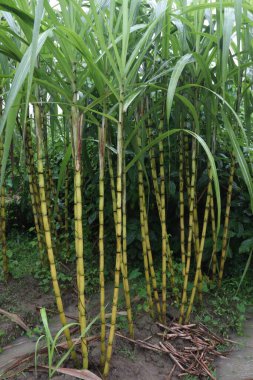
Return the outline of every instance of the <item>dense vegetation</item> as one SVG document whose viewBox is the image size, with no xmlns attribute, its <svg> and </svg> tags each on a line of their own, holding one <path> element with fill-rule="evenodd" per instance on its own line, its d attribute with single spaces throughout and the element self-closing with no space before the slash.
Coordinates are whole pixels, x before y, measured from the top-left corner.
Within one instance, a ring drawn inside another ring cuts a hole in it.
<svg viewBox="0 0 253 380">
<path fill-rule="evenodd" d="M 24 229 L 37 234 L 36 256 L 31 261 L 39 278 L 49 268 L 59 314 L 63 327 L 66 321 L 59 283 L 59 262 L 76 265 L 80 335 L 86 330 L 85 283 L 96 283 L 100 285 L 101 359 L 104 376 L 108 375 L 116 324 L 120 283 L 123 283 L 129 330 L 133 336 L 133 321 L 130 292 L 129 277 L 133 280 L 144 272 L 148 310 L 152 317 L 165 321 L 169 301 L 175 300 L 180 308 L 180 323 L 188 323 L 196 298 L 200 304 L 207 288 L 221 287 L 224 274 L 238 275 L 238 267 L 243 279 L 249 266 L 253 248 L 252 227 L 253 189 L 252 176 L 253 141 L 252 116 L 253 7 L 250 1 L 159 1 L 119 0 L 101 1 L 59 0 L 56 5 L 48 0 L 0 0 L 1 21 L 0 30 L 0 84 L 1 108 L 0 135 L 1 176 L 0 229 L 3 277 L 7 282 L 12 270 L 12 258 L 7 252 L 6 230 Z M 111 281 L 114 271 L 114 289 L 110 330 L 106 342 L 105 299 L 105 281 Z M 84 369 L 88 367 L 87 345 L 83 334 L 81 344 Z M 64 331 L 69 347 L 73 344 L 67 327 Z"/>
</svg>

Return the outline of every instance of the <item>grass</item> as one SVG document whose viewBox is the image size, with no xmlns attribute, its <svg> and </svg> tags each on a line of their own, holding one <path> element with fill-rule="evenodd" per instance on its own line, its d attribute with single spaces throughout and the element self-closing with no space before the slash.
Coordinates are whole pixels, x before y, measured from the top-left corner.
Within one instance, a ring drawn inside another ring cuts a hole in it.
<svg viewBox="0 0 253 380">
<path fill-rule="evenodd" d="M 135 357 L 135 350 L 133 349 L 127 348 L 129 347 L 125 347 L 120 349 L 119 348 L 118 353 L 124 357 L 129 359 L 133 361 L 134 361 Z"/>
<path fill-rule="evenodd" d="M 240 277 L 236 277 L 224 280 L 224 283 L 222 289 L 215 288 L 207 292 L 206 295 L 203 307 L 195 310 L 195 320 L 203 323 L 216 332 L 221 335 L 227 337 L 232 333 L 235 333 L 243 336 L 244 324 L 246 317 L 246 312 L 252 303 L 252 293 L 253 289 L 250 282 L 250 273 L 240 289 L 240 293 L 236 294 L 240 280 Z"/>
</svg>

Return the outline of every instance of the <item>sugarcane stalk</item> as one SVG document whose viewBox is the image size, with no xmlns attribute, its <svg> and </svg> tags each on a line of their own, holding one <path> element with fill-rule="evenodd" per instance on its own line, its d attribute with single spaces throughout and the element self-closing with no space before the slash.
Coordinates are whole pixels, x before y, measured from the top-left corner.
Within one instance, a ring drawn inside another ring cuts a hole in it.
<svg viewBox="0 0 253 380">
<path fill-rule="evenodd" d="M 52 200 L 54 199 L 53 196 L 51 188 L 50 172 L 50 168 L 48 148 L 47 127 L 46 121 L 45 119 L 44 110 L 42 105 L 40 105 L 39 112 L 40 112 L 41 128 L 43 139 L 43 143 L 44 167 L 45 189 L 45 193 L 47 206 L 47 210 L 49 219 L 50 227 L 52 238 L 52 242 L 53 246 L 58 245 L 56 225 L 53 216 L 53 212 L 52 207 L 53 205 Z M 58 250 L 56 249 L 55 248 L 55 252 L 56 256 L 58 254 Z"/>
<path fill-rule="evenodd" d="M 54 251 L 53 250 L 51 233 L 49 220 L 46 199 L 45 188 L 44 171 L 42 149 L 43 140 L 42 138 L 41 123 L 40 112 L 38 104 L 34 104 L 34 109 L 35 119 L 37 131 L 37 156 L 38 174 L 38 178 L 40 197 L 40 204 L 44 230 L 46 247 L 49 261 L 51 275 L 56 301 L 58 311 L 60 320 L 63 327 L 65 327 L 64 332 L 68 346 L 68 347 L 72 349 L 73 343 L 70 335 L 70 331 L 68 327 L 66 327 L 67 322 L 66 317 L 64 312 L 60 289 L 57 277 L 57 273 L 55 263 Z M 77 359 L 76 354 L 73 349 L 71 353 L 72 358 L 76 361 Z"/>
<path fill-rule="evenodd" d="M 78 300 L 78 306 L 79 316 L 80 332 L 82 336 L 81 340 L 82 362 L 82 367 L 87 370 L 88 366 L 88 349 L 85 336 L 86 324 L 86 315 L 85 290 L 84 258 L 83 230 L 82 221 L 82 191 L 81 184 L 82 186 L 81 165 L 82 141 L 83 118 L 83 114 L 80 113 L 77 106 L 78 94 L 76 80 L 76 65 L 74 62 L 73 67 L 73 72 L 74 78 L 72 83 L 73 101 L 71 108 L 71 118 L 73 142 L 72 147 L 73 147 L 74 167 L 74 198 L 75 242 L 77 276 Z"/>
<path fill-rule="evenodd" d="M 180 311 L 180 316 L 179 323 L 183 322 L 185 306 L 187 301 L 187 292 L 189 273 L 190 269 L 191 257 L 191 250 L 193 234 L 194 215 L 193 214 L 194 209 L 195 193 L 196 166 L 196 141 L 194 138 L 192 145 L 192 174 L 191 178 L 190 197 L 189 218 L 188 237 L 188 241 L 187 246 L 185 275 L 184 278 L 183 291 L 181 304 Z"/>
<path fill-rule="evenodd" d="M 7 254 L 6 233 L 6 220 L 5 199 L 5 187 L 4 182 L 0 188 L 0 237 L 1 245 L 2 261 L 3 275 L 4 281 L 8 281 L 10 275 L 9 270 L 9 262 Z M 0 137 L 0 174 L 1 172 L 2 167 L 3 151 L 4 149 L 3 144 L 2 137 Z"/>
<path fill-rule="evenodd" d="M 130 297 L 130 291 L 127 270 L 127 250 L 126 227 L 126 212 L 125 208 L 126 202 L 126 176 L 125 169 L 123 169 L 123 178 L 124 184 L 123 189 L 123 206 L 122 204 L 123 212 L 123 216 L 122 231 L 123 229 L 122 238 L 122 245 L 123 253 L 121 261 L 121 270 L 123 281 L 123 285 L 127 314 L 129 333 L 132 338 L 134 336 L 134 332 L 132 312 Z M 111 192 L 112 200 L 113 213 L 116 238 L 117 236 L 117 206 L 113 167 L 110 151 L 108 148 L 108 167 L 109 171 Z"/>
<path fill-rule="evenodd" d="M 184 137 L 184 164 L 186 181 L 186 185 L 189 202 L 190 204 L 190 197 L 189 197 L 191 185 L 190 173 L 189 156 L 189 139 L 187 134 L 185 134 Z"/>
<path fill-rule="evenodd" d="M 210 203 L 211 218 L 212 236 L 212 240 L 213 246 L 211 258 L 212 266 L 212 280 L 215 280 L 217 267 L 217 240 L 216 227 L 215 214 L 214 203 L 213 190 L 211 186 Z"/>
<path fill-rule="evenodd" d="M 122 87 L 120 88 L 119 107 L 119 116 L 117 128 L 117 189 L 116 193 L 117 213 L 117 225 L 116 248 L 116 256 L 115 271 L 114 290 L 112 308 L 111 323 L 108 340 L 108 344 L 107 348 L 106 359 L 104 370 L 104 376 L 107 377 L 109 372 L 110 362 L 112 354 L 112 347 L 115 334 L 118 301 L 120 278 L 120 273 L 122 257 L 122 191 L 123 159 L 123 112 L 124 92 Z"/>
<path fill-rule="evenodd" d="M 189 153 L 189 141 L 188 136 L 184 135 L 184 165 L 185 169 L 186 185 L 188 197 L 188 202 L 190 208 L 191 196 L 191 183 L 190 176 Z M 193 213 L 193 238 L 196 263 L 199 252 L 200 247 L 199 236 L 199 231 L 198 214 L 197 205 L 196 194 L 195 194 L 194 198 Z M 202 300 L 202 274 L 200 271 L 199 276 L 198 292 L 200 303 Z M 195 172 L 197 173 L 196 161 L 196 157 L 197 153 L 196 151 L 195 160 L 195 168 L 196 166 Z M 196 174 L 195 177 L 195 182 L 194 186 L 196 186 Z M 197 193 L 195 191 L 194 189 L 194 193 Z"/>
<path fill-rule="evenodd" d="M 123 185 L 122 211 L 122 251 L 121 270 L 123 281 L 123 285 L 126 305 L 128 322 L 129 333 L 132 338 L 134 337 L 134 328 L 133 321 L 131 304 L 130 295 L 130 290 L 128 278 L 127 254 L 127 225 L 126 202 L 126 180 L 125 161 L 124 157 L 123 168 L 123 177 L 122 181 Z"/>
<path fill-rule="evenodd" d="M 66 168 L 65 180 L 64 185 L 64 222 L 65 240 L 67 256 L 68 257 L 70 256 L 70 252 L 69 235 L 69 213 L 68 208 L 69 210 L 69 163 Z"/>
<path fill-rule="evenodd" d="M 99 127 L 99 255 L 100 259 L 99 263 L 100 269 L 100 274 L 99 278 L 100 282 L 100 309 L 101 331 L 101 341 L 100 345 L 101 349 L 100 363 L 102 367 L 105 363 L 106 349 L 106 329 L 105 306 L 105 289 L 104 266 L 104 259 L 105 255 L 104 248 L 104 194 L 105 196 L 104 187 L 104 178 L 105 156 L 105 145 L 106 141 L 105 130 L 105 117 L 102 117 L 102 124 L 100 129 Z"/>
<path fill-rule="evenodd" d="M 144 197 L 143 172 L 142 165 L 140 161 L 138 161 L 138 180 L 139 196 L 140 218 L 141 231 L 142 241 L 142 248 L 143 256 L 144 268 L 146 283 L 146 288 L 149 307 L 149 311 L 152 318 L 154 318 L 154 309 L 151 288 L 151 286 L 149 270 L 149 266 L 147 250 L 146 237 L 144 219 Z M 141 140 L 139 135 L 138 138 L 137 136 L 139 148 L 141 148 Z"/>
<path fill-rule="evenodd" d="M 81 180 L 81 175 L 80 164 L 77 160 L 75 163 L 74 185 L 75 193 L 75 205 L 74 209 L 75 227 L 75 245 L 77 261 L 77 276 L 78 298 L 78 305 L 79 315 L 80 331 L 82 335 L 81 342 L 82 358 L 83 360 L 82 365 L 84 369 L 88 369 L 88 350 L 86 340 L 84 334 L 86 327 L 86 321 L 85 298 L 84 292 L 85 288 L 84 268 L 83 255 L 83 238 L 82 215 L 82 203 Z"/>
<path fill-rule="evenodd" d="M 154 268 L 153 260 L 153 256 L 150 242 L 149 233 L 148 221 L 146 204 L 145 197 L 143 178 L 143 170 L 141 166 L 141 179 L 139 182 L 139 187 L 142 187 L 139 190 L 140 212 L 140 219 L 141 229 L 143 223 L 142 240 L 145 239 L 145 246 L 147 253 L 148 263 L 151 279 L 152 287 L 153 289 L 154 299 L 156 306 L 158 316 L 159 320 L 163 321 L 162 320 L 161 315 L 161 310 L 160 301 L 157 288 L 157 283 L 156 276 Z"/>
<path fill-rule="evenodd" d="M 1 232 L 0 236 L 1 240 L 2 256 L 3 264 L 2 262 L 3 268 L 3 272 L 4 280 L 7 282 L 9 278 L 10 274 L 9 273 L 9 263 L 7 253 L 6 234 L 6 221 L 5 202 L 5 187 L 3 184 L 1 187 L 1 195 L 0 208 L 1 206 L 0 215 Z"/>
<path fill-rule="evenodd" d="M 43 222 L 41 216 L 40 207 L 40 203 L 38 200 L 39 193 L 38 188 L 37 178 L 35 174 L 35 170 L 33 156 L 33 151 L 31 137 L 31 132 L 30 123 L 26 123 L 25 140 L 25 146 L 26 166 L 28 177 L 29 186 L 29 190 L 31 198 L 31 202 L 34 219 L 34 223 L 37 237 L 39 253 L 40 259 L 42 263 L 44 259 L 44 246 L 42 238 L 43 231 L 40 230 L 43 228 Z"/>
<path fill-rule="evenodd" d="M 0 236 L 2 252 L 2 260 L 3 276 L 5 281 L 7 282 L 9 278 L 9 263 L 7 254 L 6 233 L 6 221 L 5 200 L 5 186 L 3 181 L 1 188 L 0 186 Z M 3 141 L 3 137 L 1 135 L 0 140 L 0 175 L 2 171 L 2 163 L 4 151 Z M 1 96 L 0 99 L 0 117 L 2 114 L 3 99 Z M 0 86 L 0 93 L 2 89 Z"/>
<path fill-rule="evenodd" d="M 206 234 L 208 220 L 210 209 L 211 188 L 212 188 L 211 178 L 208 186 L 206 204 L 205 208 L 203 224 L 202 231 L 200 246 L 198 255 L 197 260 L 196 270 L 194 280 L 193 286 L 189 302 L 189 305 L 186 314 L 185 319 L 185 323 L 188 323 L 192 310 L 195 296 L 197 288 L 199 282 L 199 278 L 201 271 L 201 266 L 203 253 Z"/>
<path fill-rule="evenodd" d="M 183 135 L 181 131 L 180 135 L 179 160 L 179 195 L 180 217 L 180 238 L 181 254 L 182 270 L 183 278 L 185 275 L 185 266 L 186 262 L 185 251 L 185 224 L 184 217 L 185 219 L 184 212 L 185 207 L 184 202 L 184 186 L 183 165 Z"/>
<path fill-rule="evenodd" d="M 227 252 L 229 227 L 229 223 L 231 204 L 233 185 L 234 176 L 235 172 L 235 160 L 233 154 L 232 156 L 229 177 L 227 195 L 226 203 L 225 216 L 223 232 L 222 243 L 222 249 L 220 263 L 220 268 L 218 276 L 218 287 L 221 287 L 222 280 L 223 276 L 226 257 Z"/>
<path fill-rule="evenodd" d="M 167 229 L 166 225 L 164 226 L 162 214 L 161 200 L 160 189 L 158 182 L 158 176 L 156 167 L 156 163 L 155 152 L 154 148 L 150 148 L 149 153 L 150 162 L 152 179 L 155 195 L 158 211 L 160 221 L 161 225 L 161 228 L 166 228 L 166 249 L 168 260 L 168 268 L 171 275 L 170 278 L 171 286 L 173 290 L 175 288 L 174 271 L 172 259 L 171 254 L 170 245 L 169 245 Z M 147 133 L 149 141 L 150 143 L 152 140 L 152 131 L 151 127 L 152 123 L 150 119 L 148 121 L 147 129 Z M 162 150 L 162 158 L 163 156 L 163 143 L 160 147 Z"/>
<path fill-rule="evenodd" d="M 193 216 L 194 220 L 193 229 L 193 237 L 195 253 L 195 257 L 196 263 L 197 263 L 200 250 L 199 228 L 198 213 L 197 205 L 196 186 L 196 180 L 195 183 L 195 192 L 194 205 Z M 202 295 L 202 282 L 203 278 L 201 268 L 200 268 L 198 277 L 198 281 L 199 281 L 197 289 L 198 291 L 199 302 L 201 303 L 202 301 L 203 296 Z"/>
<path fill-rule="evenodd" d="M 161 308 L 159 296 L 157 288 L 157 283 L 156 276 L 154 268 L 153 260 L 153 256 L 149 237 L 149 230 L 148 225 L 147 210 L 145 202 L 145 196 L 143 199 L 143 205 L 144 215 L 143 213 L 144 221 L 144 225 L 146 240 L 146 242 L 148 257 L 149 266 L 151 278 L 153 291 L 154 295 L 154 299 L 156 304 L 157 312 L 159 320 L 162 321 L 161 312 Z"/>
<path fill-rule="evenodd" d="M 161 139 L 159 142 L 159 153 L 160 175 L 160 188 L 161 210 L 161 216 L 162 238 L 162 318 L 165 323 L 166 319 L 166 299 L 167 269 L 167 253 L 168 255 L 168 260 L 169 266 L 171 273 L 171 278 L 173 275 L 173 268 L 171 255 L 171 251 L 167 252 L 167 232 L 166 223 L 165 200 L 165 179 L 164 160 L 163 143 Z M 158 129 L 161 134 L 163 130 L 163 121 L 161 118 Z"/>
<path fill-rule="evenodd" d="M 157 206 L 159 214 L 159 218 L 161 219 L 161 204 L 160 191 L 158 182 L 158 178 L 156 164 L 155 151 L 153 147 L 152 146 L 149 150 L 149 154 L 151 170 L 152 179 L 154 190 Z M 152 131 L 151 124 L 152 126 L 152 122 L 149 118 L 147 126 L 147 130 L 148 140 L 150 144 L 152 140 Z"/>
</svg>

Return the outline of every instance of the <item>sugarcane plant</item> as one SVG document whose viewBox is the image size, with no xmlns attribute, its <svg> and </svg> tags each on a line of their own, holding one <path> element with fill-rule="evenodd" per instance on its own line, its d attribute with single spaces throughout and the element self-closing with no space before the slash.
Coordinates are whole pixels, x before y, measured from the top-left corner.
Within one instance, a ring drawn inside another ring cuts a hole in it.
<svg viewBox="0 0 253 380">
<path fill-rule="evenodd" d="M 171 301 L 176 303 L 180 311 L 179 323 L 188 323 L 196 300 L 201 303 L 203 299 L 203 284 L 207 276 L 220 287 L 225 273 L 229 238 L 229 220 L 232 207 L 233 183 L 237 174 L 245 181 L 253 207 L 252 157 L 247 153 L 252 143 L 251 96 L 252 26 L 253 7 L 249 1 L 230 2 L 141 0 L 101 1 L 59 0 L 56 7 L 50 0 L 0 0 L 1 27 L 0 32 L 0 111 L 2 115 L 0 122 L 0 236 L 3 273 L 7 282 L 9 273 L 6 247 L 5 202 L 11 141 L 19 141 L 16 147 L 25 168 L 38 245 L 38 256 L 42 266 L 49 266 L 58 311 L 69 349 L 78 366 L 87 369 L 89 364 L 89 352 L 85 334 L 87 327 L 85 274 L 91 264 L 85 260 L 88 223 L 84 224 L 86 203 L 85 192 L 90 179 L 90 159 L 86 148 L 91 140 L 98 146 L 95 153 L 98 175 L 98 248 L 99 256 L 101 368 L 104 377 L 108 377 L 113 350 L 119 305 L 119 290 L 122 283 L 130 337 L 134 337 L 134 317 L 129 274 L 129 253 L 128 241 L 130 201 L 134 196 L 129 183 L 135 184 L 136 213 L 141 242 L 138 254 L 141 258 L 146 287 L 148 311 L 152 318 L 165 324 Z M 75 253 L 78 314 L 81 340 L 81 362 L 73 347 L 73 339 L 67 325 L 61 290 L 58 279 L 57 262 L 70 259 L 72 246 Z M 218 162 L 219 154 L 228 157 L 230 170 L 225 196 L 220 194 Z M 114 263 L 113 295 L 108 302 L 106 268 L 109 261 Z M 59 167 L 53 164 L 55 156 L 54 146 L 55 135 L 59 136 L 61 159 Z M 203 263 L 203 258 L 207 250 L 206 242 L 210 235 L 211 243 L 209 271 Z M 177 199 L 176 212 L 172 210 L 170 183 L 175 183 Z M 107 249 L 108 232 L 114 237 L 114 254 Z M 106 303 L 111 304 L 110 325 L 106 324 Z M 153 238 L 153 220 L 156 220 L 157 242 Z M 68 254 L 62 258 L 63 244 Z M 222 242 L 221 253 L 218 249 L 220 238 Z"/>
</svg>

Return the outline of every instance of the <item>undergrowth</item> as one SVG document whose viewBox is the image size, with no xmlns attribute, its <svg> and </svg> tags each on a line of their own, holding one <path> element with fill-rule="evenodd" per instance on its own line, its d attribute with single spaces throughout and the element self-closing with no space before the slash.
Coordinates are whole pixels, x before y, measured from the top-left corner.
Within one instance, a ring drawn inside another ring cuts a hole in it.
<svg viewBox="0 0 253 380">
<path fill-rule="evenodd" d="M 222 288 L 218 289 L 205 275 L 203 278 L 203 305 L 195 305 L 192 320 L 203 323 L 212 330 L 223 336 L 228 336 L 231 332 L 243 335 L 243 330 L 246 310 L 250 307 L 252 300 L 253 285 L 250 279 L 251 274 L 249 270 L 239 290 L 238 288 L 242 277 L 237 273 L 233 273 L 233 277 L 228 278 L 224 280 Z M 50 271 L 47 265 L 41 266 L 38 256 L 36 238 L 31 239 L 32 231 L 25 233 L 14 231 L 8 235 L 8 255 L 10 259 L 10 270 L 11 274 L 14 279 L 19 279 L 26 276 L 32 276 L 36 278 L 41 288 L 44 292 L 50 292 L 52 288 L 51 283 Z M 143 312 L 148 312 L 148 305 L 146 299 L 146 286 L 141 267 L 130 270 L 129 278 L 131 293 L 131 297 L 133 301 L 134 315 Z M 67 264 L 58 264 L 58 276 L 63 291 L 75 287 L 73 274 L 75 270 L 75 264 L 74 251 L 72 246 L 72 252 L 69 256 L 63 247 L 61 251 L 61 261 Z M 91 248 L 87 243 L 86 255 L 89 256 L 91 265 L 86 268 L 86 294 L 89 295 L 96 293 L 99 287 L 99 273 L 96 265 L 92 265 L 93 258 Z M 175 308 L 177 305 L 175 300 L 177 295 L 179 295 L 182 288 L 181 265 L 176 263 L 175 268 L 176 274 L 174 292 L 169 297 L 168 302 Z M 118 328 L 124 328 L 126 318 L 122 317 L 118 322 Z M 124 296 L 120 300 L 119 309 L 124 310 Z M 158 288 L 161 281 L 161 273 L 157 271 Z M 168 272 L 167 281 L 169 287 L 170 275 Z M 192 286 L 190 281 L 187 289 L 190 291 Z M 110 274 L 107 274 L 107 281 L 111 281 Z M 0 282 L 2 279 L 2 273 L 0 273 Z"/>
</svg>

